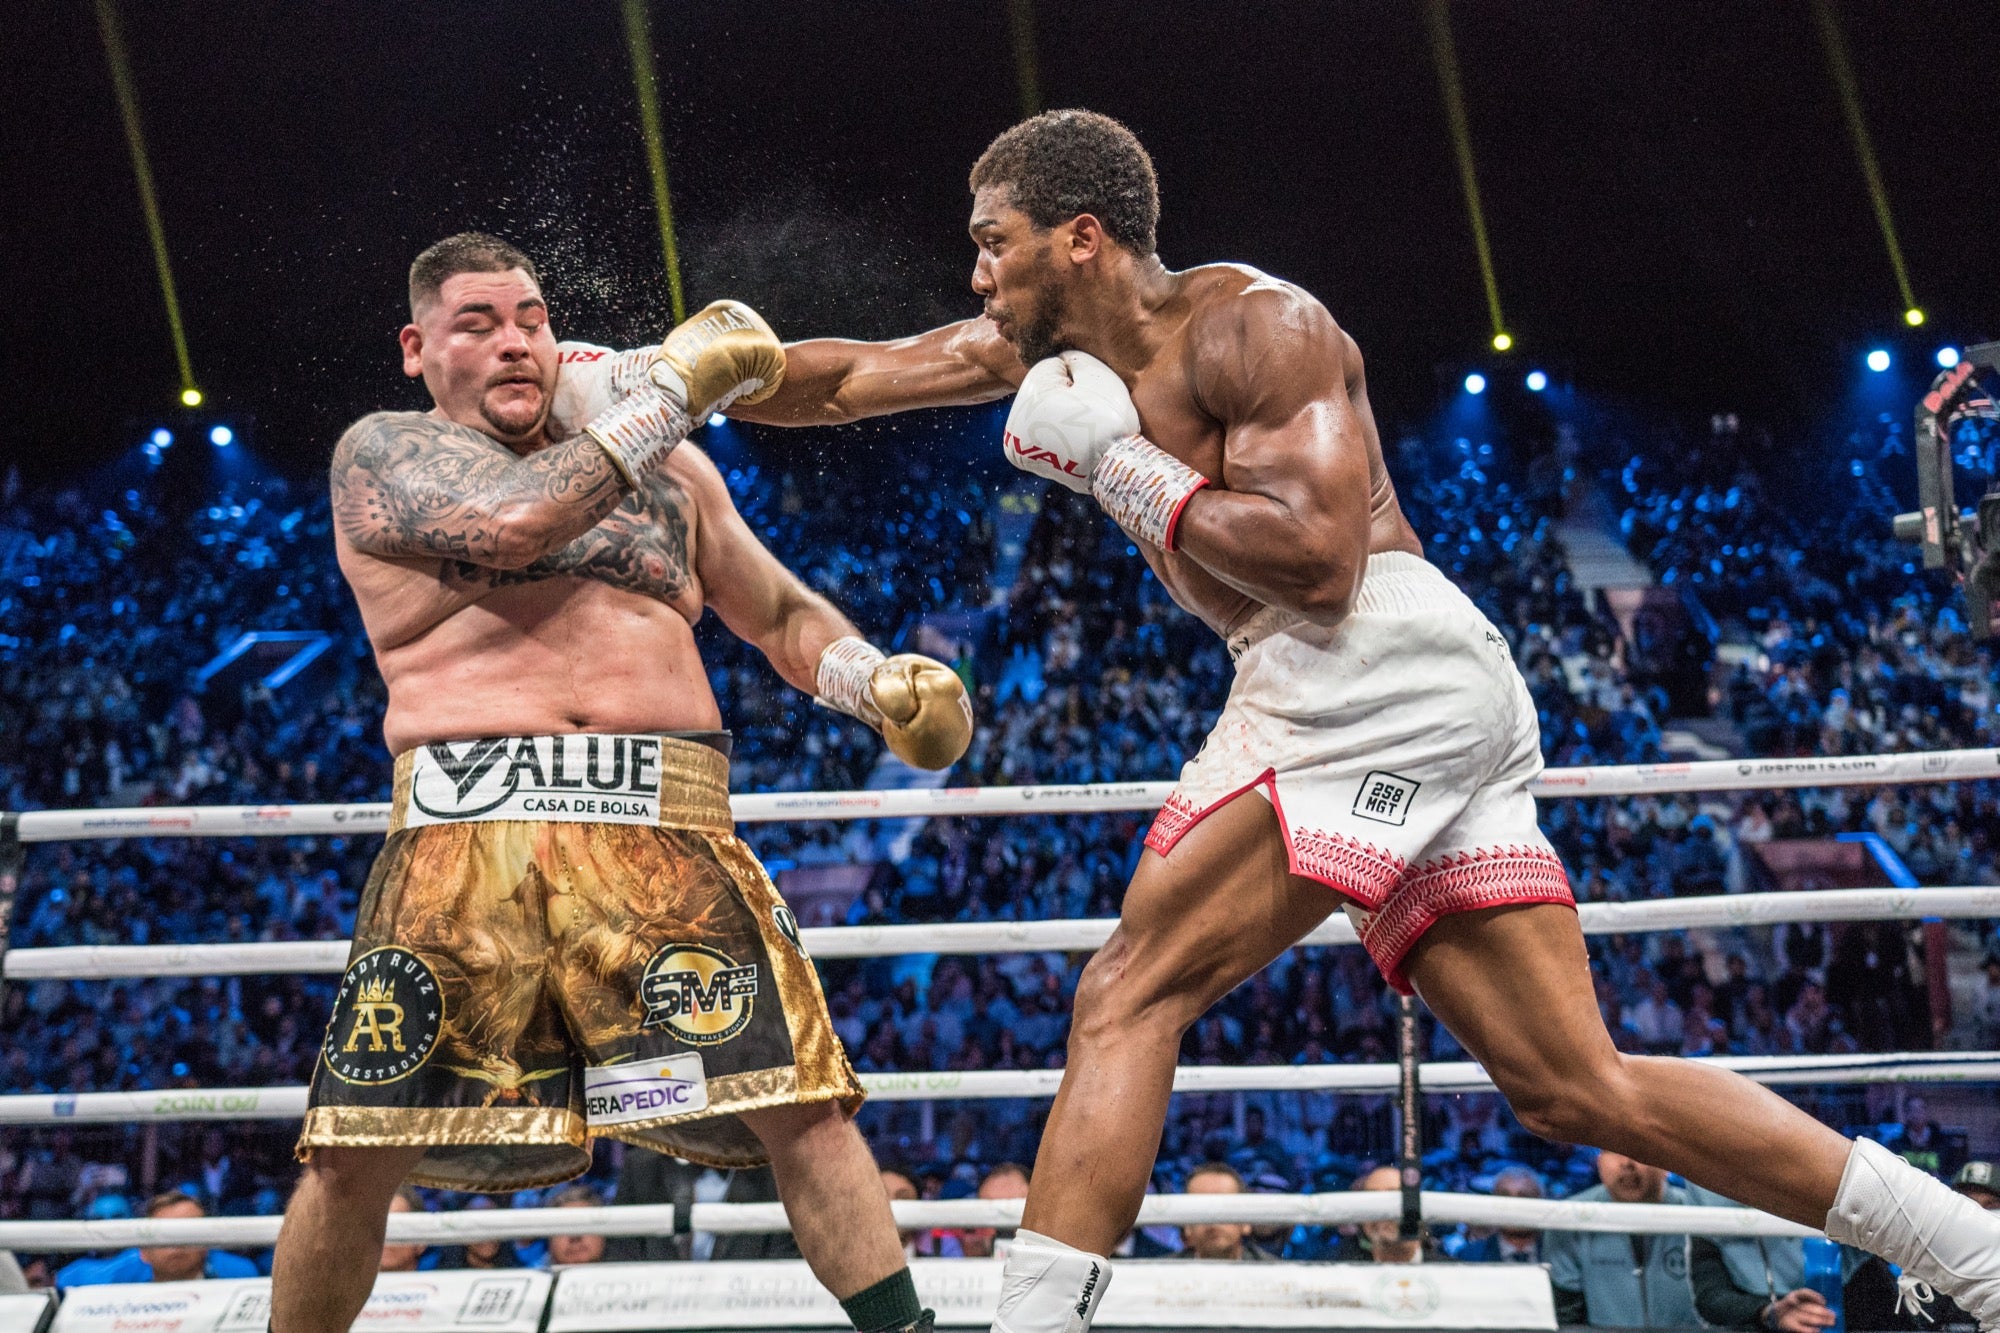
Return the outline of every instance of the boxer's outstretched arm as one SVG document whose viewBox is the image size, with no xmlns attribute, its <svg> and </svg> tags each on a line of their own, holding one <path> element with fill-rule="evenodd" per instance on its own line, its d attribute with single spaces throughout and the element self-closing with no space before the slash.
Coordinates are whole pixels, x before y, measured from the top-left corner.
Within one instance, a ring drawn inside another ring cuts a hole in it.
<svg viewBox="0 0 2000 1333">
<path fill-rule="evenodd" d="M 332 510 L 341 532 L 359 551 L 376 556 L 450 559 L 498 569 L 521 569 L 589 531 L 621 502 L 628 490 L 605 449 L 587 435 L 521 457 L 473 429 L 421 412 L 381 412 L 362 418 L 342 436 L 331 463 Z"/>
<path fill-rule="evenodd" d="M 1011 394 L 1027 371 L 990 322 L 980 318 L 953 323 L 910 338 L 876 343 L 827 338 L 787 344 L 785 380 L 775 395 L 755 405 L 736 404 L 727 414 L 733 418 L 785 426 L 838 424 L 913 408 L 978 404 Z"/>
<path fill-rule="evenodd" d="M 809 587 L 765 548 L 743 519 L 714 463 L 694 445 L 682 444 L 668 460 L 668 472 L 692 496 L 697 514 L 694 564 L 707 601 L 733 633 L 763 653 L 786 681 L 811 696 L 818 693 L 818 662 L 828 643 L 859 632 L 839 610 Z"/>
<path fill-rule="evenodd" d="M 1225 428 L 1223 477 L 1190 497 L 1176 528 L 1176 550 L 1246 595 L 1328 625 L 1345 618 L 1360 584 L 1369 550 L 1370 478 L 1366 437 L 1348 396 L 1349 361 L 1359 353 L 1322 305 L 1296 287 L 1262 283 L 1212 316 L 1195 341 L 1193 376 L 1196 398 Z"/>
</svg>

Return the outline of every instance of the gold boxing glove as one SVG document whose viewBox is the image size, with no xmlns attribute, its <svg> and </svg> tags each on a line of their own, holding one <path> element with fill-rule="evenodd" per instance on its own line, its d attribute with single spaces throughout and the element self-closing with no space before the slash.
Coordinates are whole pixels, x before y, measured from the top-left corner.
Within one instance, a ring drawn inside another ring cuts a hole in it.
<svg viewBox="0 0 2000 1333">
<path fill-rule="evenodd" d="M 946 664 L 919 654 L 889 656 L 855 636 L 835 640 L 823 651 L 816 671 L 818 702 L 861 719 L 879 731 L 892 752 L 911 766 L 934 770 L 948 768 L 962 756 L 970 744 L 974 722 L 969 700 L 962 681 Z"/>
<path fill-rule="evenodd" d="M 648 370 L 653 383 L 683 404 L 696 423 L 740 400 L 747 403 L 758 403 L 776 392 L 782 382 L 786 363 L 784 348 L 768 324 L 749 306 L 731 299 L 714 302 L 670 332 Z"/>
</svg>

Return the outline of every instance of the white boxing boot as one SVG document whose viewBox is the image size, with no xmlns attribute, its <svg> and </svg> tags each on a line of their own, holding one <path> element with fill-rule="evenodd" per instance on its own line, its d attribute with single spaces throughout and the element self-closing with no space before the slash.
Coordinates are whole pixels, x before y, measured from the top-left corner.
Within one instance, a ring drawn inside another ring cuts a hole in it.
<svg viewBox="0 0 2000 1333">
<path fill-rule="evenodd" d="M 1902 1269 L 1901 1294 L 1928 1300 L 1924 1286 L 1948 1295 L 1977 1320 L 1982 1333 L 2000 1333 L 2000 1214 L 1989 1212 L 1871 1140 L 1855 1140 L 1825 1227 L 1830 1238 L 1874 1253 Z"/>
<path fill-rule="evenodd" d="M 1017 1232 L 1004 1264 L 1001 1294 L 991 1333 L 1085 1333 L 1112 1276 L 1109 1259 L 1077 1249 L 1026 1229 Z"/>
</svg>

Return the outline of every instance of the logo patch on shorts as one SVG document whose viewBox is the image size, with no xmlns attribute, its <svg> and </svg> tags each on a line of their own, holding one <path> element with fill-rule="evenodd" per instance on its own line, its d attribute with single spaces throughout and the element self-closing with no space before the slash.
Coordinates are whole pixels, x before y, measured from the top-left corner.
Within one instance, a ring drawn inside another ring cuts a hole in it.
<svg viewBox="0 0 2000 1333">
<path fill-rule="evenodd" d="M 1354 815 L 1377 822 L 1399 826 L 1404 825 L 1410 805 L 1420 786 L 1416 781 L 1383 771 L 1370 772 L 1363 780 L 1352 809 Z"/>
<path fill-rule="evenodd" d="M 343 977 L 323 1049 L 323 1058 L 330 1072 L 345 1082 L 366 1085 L 389 1084 L 410 1076 L 423 1066 L 435 1050 L 445 1019 L 445 1000 L 434 971 L 420 956 L 397 945 L 370 950 L 350 964 Z"/>
<path fill-rule="evenodd" d="M 703 945 L 671 943 L 661 947 L 648 964 L 640 982 L 640 999 L 645 1011 L 642 1028 L 666 1027 L 683 1040 L 696 1045 L 722 1044 L 739 1034 L 749 1022 L 760 984 L 756 964 L 740 965 L 721 952 Z"/>
<path fill-rule="evenodd" d="M 661 1059 L 637 1060 L 619 1065 L 586 1067 L 584 1071 L 586 1117 L 590 1126 L 609 1126 L 700 1112 L 709 1104 L 702 1056 L 697 1052 L 685 1052 Z"/>
</svg>

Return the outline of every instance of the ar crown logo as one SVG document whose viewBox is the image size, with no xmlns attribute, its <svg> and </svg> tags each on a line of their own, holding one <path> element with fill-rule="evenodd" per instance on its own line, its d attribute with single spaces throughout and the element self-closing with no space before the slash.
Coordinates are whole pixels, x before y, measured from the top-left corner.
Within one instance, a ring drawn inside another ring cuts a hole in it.
<svg viewBox="0 0 2000 1333">
<path fill-rule="evenodd" d="M 366 1085 L 393 1083 L 414 1074 L 433 1054 L 444 1026 L 446 1002 L 436 975 L 420 955 L 395 945 L 367 951 L 351 964 L 344 975 L 321 1055 L 329 1071 L 344 1082 Z"/>
<path fill-rule="evenodd" d="M 369 1040 L 371 1052 L 382 1052 L 392 1048 L 399 1053 L 405 1050 L 401 1030 L 404 1019 L 404 1007 L 395 1002 L 394 984 L 381 976 L 365 981 L 356 993 L 354 1007 L 356 1017 L 343 1051 L 353 1053 L 364 1036 Z"/>
<path fill-rule="evenodd" d="M 647 966 L 640 983 L 640 999 L 645 1011 L 643 1028 L 665 1027 L 690 1044 L 715 1045 L 732 1039 L 748 1025 L 760 986 L 757 965 L 739 965 L 726 955 L 705 945 L 667 944 L 657 952 Z"/>
</svg>

